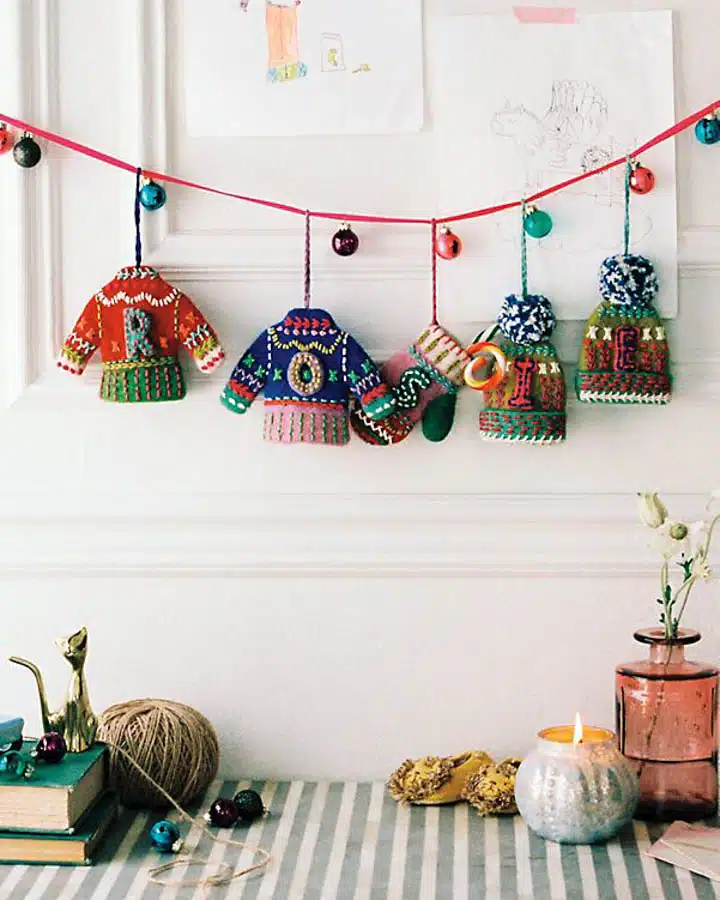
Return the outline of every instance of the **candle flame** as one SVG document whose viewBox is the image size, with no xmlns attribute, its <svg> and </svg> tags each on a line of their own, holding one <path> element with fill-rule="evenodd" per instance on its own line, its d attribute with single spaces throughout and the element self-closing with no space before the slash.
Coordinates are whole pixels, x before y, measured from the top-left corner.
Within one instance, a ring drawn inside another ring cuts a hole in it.
<svg viewBox="0 0 720 900">
<path fill-rule="evenodd" d="M 580 715 L 576 713 L 574 730 L 573 737 L 573 744 L 577 745 L 582 742 L 583 738 L 583 727 Z"/>
</svg>

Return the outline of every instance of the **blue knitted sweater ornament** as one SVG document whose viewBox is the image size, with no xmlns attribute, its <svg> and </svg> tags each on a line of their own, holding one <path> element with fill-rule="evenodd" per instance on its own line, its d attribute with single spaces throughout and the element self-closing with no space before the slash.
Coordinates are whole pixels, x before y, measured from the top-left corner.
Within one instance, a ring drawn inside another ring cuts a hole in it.
<svg viewBox="0 0 720 900">
<path fill-rule="evenodd" d="M 555 348 L 549 340 L 557 322 L 549 299 L 541 295 L 510 295 L 504 299 L 497 321 L 500 330 L 505 339 L 502 349 L 508 361 L 508 368 L 504 379 L 499 385 L 485 394 L 485 405 L 480 414 L 479 425 L 483 439 L 544 444 L 555 443 L 564 440 L 566 432 L 566 388 L 562 369 Z"/>
<path fill-rule="evenodd" d="M 659 287 L 657 275 L 650 261 L 641 255 L 619 254 L 604 260 L 600 268 L 598 285 L 602 300 L 586 323 L 576 379 L 576 391 L 580 401 L 631 404 L 665 404 L 671 399 L 670 357 L 666 333 L 654 303 Z"/>
<path fill-rule="evenodd" d="M 348 443 L 348 408 L 351 395 L 371 420 L 382 420 L 395 410 L 396 402 L 391 391 L 381 378 L 378 368 L 358 342 L 347 332 L 339 328 L 327 311 L 317 308 L 296 308 L 290 310 L 282 320 L 260 333 L 239 359 L 221 396 L 222 403 L 233 412 L 244 413 L 263 389 L 265 396 L 265 440 L 273 442 L 292 443 L 305 442 L 338 445 Z"/>
</svg>

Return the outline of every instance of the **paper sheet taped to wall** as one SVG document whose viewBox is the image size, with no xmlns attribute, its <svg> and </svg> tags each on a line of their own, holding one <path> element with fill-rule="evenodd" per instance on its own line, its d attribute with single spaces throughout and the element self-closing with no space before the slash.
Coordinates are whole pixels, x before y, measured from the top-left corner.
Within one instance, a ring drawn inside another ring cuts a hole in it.
<svg viewBox="0 0 720 900">
<path fill-rule="evenodd" d="M 423 124 L 422 4 L 414 0 L 280 0 L 184 0 L 183 9 L 186 124 L 191 136 L 289 136 L 311 134 L 352 134 L 417 132 Z"/>
<path fill-rule="evenodd" d="M 572 26 L 529 25 L 501 16 L 470 15 L 432 18 L 429 25 L 431 110 L 435 139 L 437 191 L 443 215 L 520 198 L 627 153 L 674 122 L 672 24 L 671 12 L 579 15 Z M 540 241 L 529 240 L 530 291 L 549 296 L 560 319 L 584 319 L 598 300 L 596 275 L 602 258 L 622 251 L 624 207 L 624 170 L 622 166 L 546 198 L 540 204 L 555 220 L 551 234 Z M 516 210 L 456 226 L 465 246 L 462 261 L 441 266 L 442 310 L 456 320 L 493 317 L 504 295 L 520 290 L 519 237 L 521 224 L 520 213 Z M 650 257 L 662 282 L 658 305 L 664 317 L 677 313 L 677 243 L 674 141 L 668 141 L 650 151 L 642 160 L 656 175 L 656 186 L 648 195 L 631 197 L 631 251 Z"/>
</svg>

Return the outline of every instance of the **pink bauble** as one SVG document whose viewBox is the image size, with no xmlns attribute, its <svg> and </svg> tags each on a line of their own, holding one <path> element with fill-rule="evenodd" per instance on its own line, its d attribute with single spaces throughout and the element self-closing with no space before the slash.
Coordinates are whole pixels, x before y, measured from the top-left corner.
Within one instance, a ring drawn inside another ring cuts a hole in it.
<svg viewBox="0 0 720 900">
<path fill-rule="evenodd" d="M 7 152 L 12 149 L 14 142 L 14 135 L 6 126 L 2 125 L 0 128 L 0 154 Z"/>
</svg>

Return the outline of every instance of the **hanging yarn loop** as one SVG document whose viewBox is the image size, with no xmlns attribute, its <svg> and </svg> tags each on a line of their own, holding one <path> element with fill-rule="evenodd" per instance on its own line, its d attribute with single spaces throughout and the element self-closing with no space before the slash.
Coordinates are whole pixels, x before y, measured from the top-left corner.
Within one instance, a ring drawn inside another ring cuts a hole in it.
<svg viewBox="0 0 720 900">
<path fill-rule="evenodd" d="M 437 311 L 437 221 L 433 218 L 431 222 L 431 262 L 432 284 L 432 325 L 438 324 Z"/>
<path fill-rule="evenodd" d="M 136 170 L 135 196 L 134 205 L 135 241 L 135 258 L 137 267 L 141 267 L 142 257 L 141 220 L 141 207 L 140 198 L 142 175 L 142 170 L 139 166 Z"/>
<path fill-rule="evenodd" d="M 527 209 L 526 200 L 522 198 L 521 203 L 521 281 L 522 297 L 527 299 L 528 293 L 527 253 L 527 239 L 525 227 L 525 220 L 527 213 Z"/>
<path fill-rule="evenodd" d="M 219 761 L 219 742 L 211 723 L 197 711 L 181 703 L 157 699 L 141 699 L 113 705 L 100 716 L 98 739 L 110 744 L 110 780 L 124 806 L 158 808 L 165 807 L 168 795 L 179 803 L 187 803 L 203 793 L 216 775 Z M 158 783 L 163 787 L 160 792 L 151 786 Z M 127 765 L 127 757 L 133 760 L 134 766 Z"/>
<path fill-rule="evenodd" d="M 629 154 L 626 159 L 624 186 L 624 255 L 628 257 L 630 242 L 630 189 L 633 163 Z"/>
<path fill-rule="evenodd" d="M 311 287 L 311 214 L 310 210 L 305 210 L 305 245 L 304 268 L 304 305 L 306 309 L 310 307 Z"/>
</svg>

